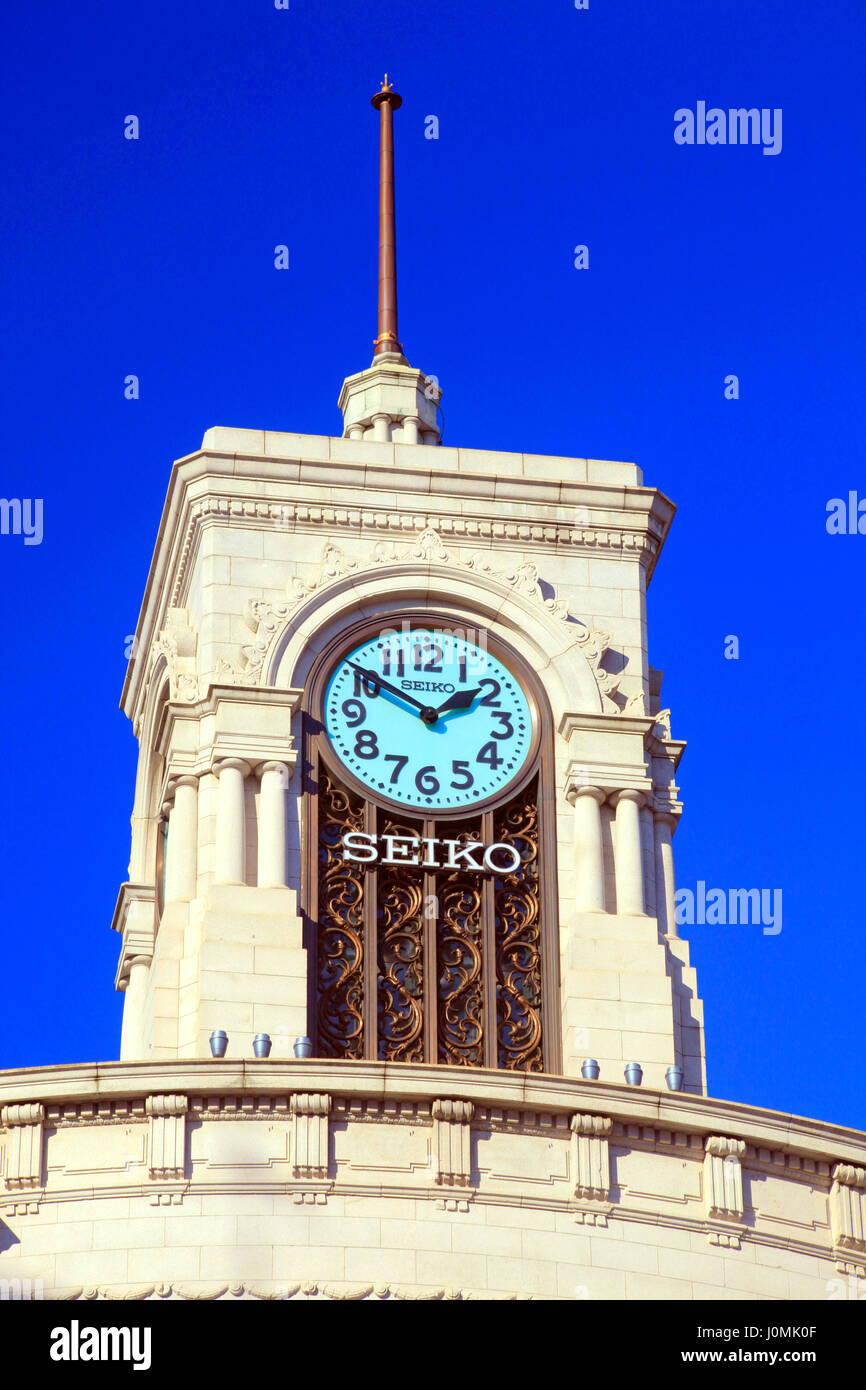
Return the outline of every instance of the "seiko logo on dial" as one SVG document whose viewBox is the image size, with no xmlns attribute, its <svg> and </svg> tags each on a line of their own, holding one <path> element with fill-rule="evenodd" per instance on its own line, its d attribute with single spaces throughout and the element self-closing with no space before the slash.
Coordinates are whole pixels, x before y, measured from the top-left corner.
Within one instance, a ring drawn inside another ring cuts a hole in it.
<svg viewBox="0 0 866 1390">
<path fill-rule="evenodd" d="M 429 681 L 414 681 L 403 679 L 400 683 L 402 689 L 407 690 L 442 693 L 453 693 L 455 689 L 454 685 L 450 683 L 435 682 Z"/>
<path fill-rule="evenodd" d="M 377 836 L 361 832 L 347 832 L 342 835 L 343 859 L 358 862 L 416 865 L 423 868 L 459 868 L 481 872 L 485 870 L 501 875 L 513 874 L 521 865 L 521 856 L 511 844 L 499 842 L 488 845 L 474 841 L 463 844 L 456 840 L 392 835 Z M 379 851 L 380 842 L 384 852 Z"/>
</svg>

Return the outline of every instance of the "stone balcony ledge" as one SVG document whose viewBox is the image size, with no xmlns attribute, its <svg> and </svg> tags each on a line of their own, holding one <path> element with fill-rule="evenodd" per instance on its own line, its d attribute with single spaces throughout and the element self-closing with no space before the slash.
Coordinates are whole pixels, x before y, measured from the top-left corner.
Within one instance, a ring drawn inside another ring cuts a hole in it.
<svg viewBox="0 0 866 1390">
<path fill-rule="evenodd" d="M 220 1062 L 209 1058 L 73 1064 L 0 1071 L 0 1106 L 25 1103 L 58 1104 L 165 1093 L 195 1095 L 317 1093 L 382 1101 L 434 1100 L 442 1096 L 490 1107 L 565 1115 L 582 1112 L 603 1114 L 615 1122 L 704 1136 L 728 1133 L 757 1148 L 803 1156 L 821 1162 L 866 1165 L 866 1132 L 828 1123 L 720 1099 L 554 1075 L 441 1066 L 318 1059 L 245 1060 L 228 1058 Z"/>
</svg>

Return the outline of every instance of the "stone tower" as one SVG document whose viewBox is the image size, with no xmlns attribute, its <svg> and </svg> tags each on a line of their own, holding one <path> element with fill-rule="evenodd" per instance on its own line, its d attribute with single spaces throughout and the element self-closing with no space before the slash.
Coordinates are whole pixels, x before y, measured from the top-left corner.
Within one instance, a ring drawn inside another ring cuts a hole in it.
<svg viewBox="0 0 866 1390">
<path fill-rule="evenodd" d="M 473 647 L 498 642 L 509 668 L 535 680 L 536 785 L 545 799 L 534 851 L 542 870 L 538 896 L 537 969 L 543 1044 L 533 1063 L 572 1076 L 592 1056 L 610 1079 L 621 1080 L 626 1062 L 641 1063 L 647 1084 L 663 1088 L 667 1067 L 681 1067 L 686 1091 L 705 1092 L 702 1017 L 693 969 L 675 925 L 672 838 L 681 809 L 675 777 L 684 744 L 671 738 L 669 712 L 660 708 L 661 675 L 648 662 L 645 594 L 675 509 L 631 464 L 438 447 L 438 382 L 408 364 L 397 336 L 392 121 L 401 98 L 386 84 L 375 99 L 381 122 L 379 329 L 371 367 L 346 379 L 339 398 L 345 426 L 341 439 L 213 427 L 173 471 L 122 701 L 140 742 L 129 881 L 122 889 L 114 925 L 123 937 L 117 984 L 126 992 L 121 1058 L 207 1057 L 209 1033 L 219 1027 L 236 1039 L 267 1031 L 278 1055 L 289 1056 L 295 1036 L 317 1037 L 324 971 L 315 825 L 323 819 L 312 765 L 334 754 L 333 740 L 311 736 L 322 716 L 321 655 L 363 624 L 473 634 Z M 501 982 L 489 983 L 483 1041 L 463 1058 L 495 1065 L 494 1014 L 504 1009 Z M 391 1056 L 369 1019 L 363 1040 L 345 1041 L 346 1055 Z M 519 776 L 502 786 L 499 805 L 512 799 Z M 345 987 L 376 992 L 357 972 Z M 441 968 L 428 941 L 426 977 Z M 448 1005 L 427 991 L 427 1012 Z M 367 954 L 381 946 L 367 923 Z M 402 802 L 399 788 L 379 806 Z"/>
</svg>

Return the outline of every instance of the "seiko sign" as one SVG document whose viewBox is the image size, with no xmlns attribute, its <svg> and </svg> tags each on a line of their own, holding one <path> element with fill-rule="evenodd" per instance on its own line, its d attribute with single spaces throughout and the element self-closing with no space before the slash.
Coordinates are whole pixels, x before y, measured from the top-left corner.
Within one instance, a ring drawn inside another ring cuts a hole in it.
<svg viewBox="0 0 866 1390">
<path fill-rule="evenodd" d="M 487 845 L 474 841 L 463 843 L 457 840 L 393 835 L 378 836 L 360 832 L 347 832 L 342 835 L 343 859 L 358 862 L 411 865 L 427 869 L 461 869 L 481 872 L 485 870 L 501 875 L 513 874 L 521 865 L 521 856 L 512 845 L 500 842 Z"/>
</svg>

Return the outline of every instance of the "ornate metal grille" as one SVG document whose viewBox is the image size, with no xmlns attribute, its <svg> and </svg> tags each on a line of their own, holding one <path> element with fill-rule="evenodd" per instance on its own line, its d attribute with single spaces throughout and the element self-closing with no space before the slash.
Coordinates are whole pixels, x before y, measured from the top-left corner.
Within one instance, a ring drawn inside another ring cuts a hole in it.
<svg viewBox="0 0 866 1390">
<path fill-rule="evenodd" d="M 497 880 L 495 890 L 497 1030 L 498 1066 L 507 1069 L 542 1070 L 541 963 L 538 806 L 535 794 L 509 805 L 495 814 L 496 840 L 513 845 L 522 860 L 516 874 Z"/>
<path fill-rule="evenodd" d="M 542 1071 L 544 1064 L 541 857 L 537 776 L 505 806 L 459 823 L 398 817 L 346 790 L 323 766 L 318 781 L 317 1055 Z M 463 866 L 450 868 L 344 860 L 341 839 L 347 831 L 366 831 L 373 834 L 507 843 L 518 851 L 521 864 L 510 874 L 480 873 Z"/>
<path fill-rule="evenodd" d="M 364 905 L 365 889 L 361 866 L 343 861 L 341 837 L 348 830 L 364 830 L 364 802 L 338 785 L 324 772 L 319 781 L 319 892 L 317 1049 L 320 1056 L 360 1058 L 364 1057 Z"/>
<path fill-rule="evenodd" d="M 424 1061 L 424 1008 L 423 875 L 399 865 L 382 865 L 378 871 L 376 912 L 377 920 L 377 1055 L 381 1060 Z M 423 833 L 419 827 L 383 816 L 382 834 L 414 836 Z"/>
<path fill-rule="evenodd" d="M 437 889 L 438 1062 L 461 1065 L 484 1065 L 484 1051 L 483 926 L 485 886 L 476 872 L 455 869 L 443 871 L 438 877 Z M 452 838 L 465 842 L 480 837 L 480 820 L 449 831 Z"/>
</svg>

